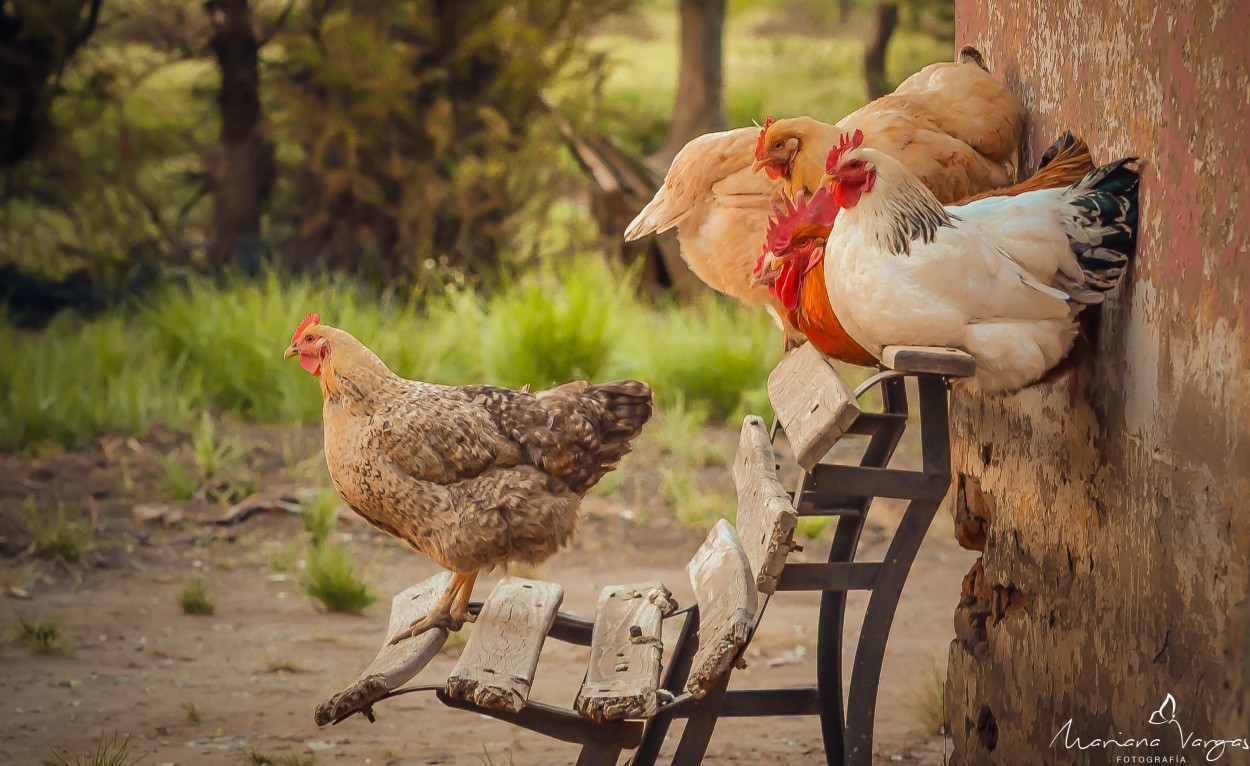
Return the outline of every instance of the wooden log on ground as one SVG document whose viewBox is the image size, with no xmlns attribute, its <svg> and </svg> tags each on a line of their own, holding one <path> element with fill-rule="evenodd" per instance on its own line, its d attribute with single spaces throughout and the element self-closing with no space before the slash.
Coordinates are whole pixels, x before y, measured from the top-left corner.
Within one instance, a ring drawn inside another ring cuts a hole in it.
<svg viewBox="0 0 1250 766">
<path fill-rule="evenodd" d="M 689 564 L 688 569 L 698 605 L 700 617 L 697 651 L 693 661 L 686 689 L 698 699 L 706 696 L 737 659 L 741 649 L 750 640 L 758 605 L 758 597 L 747 556 L 732 525 L 723 519 L 718 522 Z"/>
<path fill-rule="evenodd" d="M 451 572 L 443 572 L 403 591 L 393 598 L 389 625 L 381 650 L 356 681 L 318 706 L 313 717 L 318 727 L 338 721 L 356 712 L 364 713 L 372 721 L 372 705 L 391 691 L 403 685 L 423 669 L 442 648 L 448 638 L 448 630 L 436 628 L 391 646 L 390 638 L 433 609 L 451 579 Z"/>
<path fill-rule="evenodd" d="M 509 577 L 500 582 L 485 602 L 462 654 L 448 679 L 447 692 L 453 697 L 488 709 L 519 712 L 528 698 L 542 646 L 554 620 L 563 596 L 563 588 L 557 584 Z"/>
<path fill-rule="evenodd" d="M 574 706 L 581 715 L 600 722 L 630 718 L 649 718 L 658 711 L 658 689 L 663 651 L 662 638 L 662 620 L 677 607 L 669 591 L 658 581 L 632 585 L 607 587 L 603 590 L 597 606 L 588 671 Z"/>
</svg>

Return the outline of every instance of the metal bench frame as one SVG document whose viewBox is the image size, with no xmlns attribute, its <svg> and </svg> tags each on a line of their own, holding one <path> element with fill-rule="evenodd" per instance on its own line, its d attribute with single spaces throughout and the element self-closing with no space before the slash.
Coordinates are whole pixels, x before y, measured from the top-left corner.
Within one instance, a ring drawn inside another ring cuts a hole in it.
<svg viewBox="0 0 1250 766">
<path fill-rule="evenodd" d="M 609 766 L 616 763 L 622 750 L 637 748 L 633 766 L 654 766 L 673 719 L 688 720 L 671 763 L 680 766 L 701 764 L 719 717 L 819 715 L 828 765 L 867 766 L 871 764 L 875 705 L 885 648 L 903 586 L 933 518 L 951 483 L 947 376 L 958 373 L 943 371 L 901 372 L 887 369 L 866 380 L 854 393 L 856 399 L 879 386 L 883 405 L 881 412 L 861 412 L 844 433 L 870 437 L 857 466 L 822 463 L 803 473 L 791 497 L 799 516 L 830 516 L 838 518 L 827 562 L 786 564 L 777 585 L 777 591 L 822 591 L 818 622 L 816 684 L 805 688 L 729 690 L 730 669 L 701 700 L 683 690 L 698 646 L 699 614 L 697 603 L 675 611 L 664 619 L 684 619 L 660 685 L 662 698 L 658 713 L 649 719 L 597 722 L 569 710 L 528 699 L 517 713 L 487 709 L 450 697 L 444 685 L 411 686 L 388 692 L 382 699 L 419 691 L 434 691 L 444 704 L 486 715 L 559 740 L 581 745 L 578 766 Z M 910 501 L 882 562 L 862 562 L 855 559 L 869 509 L 875 496 Z M 887 468 L 910 418 L 905 377 L 917 378 L 921 435 L 922 471 Z M 847 591 L 871 590 L 851 673 L 849 691 L 844 700 L 842 657 Z M 594 623 L 560 611 L 547 637 L 589 647 Z M 761 620 L 769 596 L 761 594 L 754 625 Z M 370 704 L 357 711 L 373 721 Z M 782 429 L 775 422 L 772 431 L 773 442 Z M 482 602 L 472 603 L 471 611 L 480 611 Z"/>
</svg>

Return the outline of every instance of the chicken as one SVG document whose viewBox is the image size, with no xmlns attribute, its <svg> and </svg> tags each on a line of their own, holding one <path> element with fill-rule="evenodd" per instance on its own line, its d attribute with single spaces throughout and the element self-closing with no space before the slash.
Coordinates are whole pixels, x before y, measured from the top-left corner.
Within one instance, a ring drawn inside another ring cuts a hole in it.
<svg viewBox="0 0 1250 766">
<path fill-rule="evenodd" d="M 311 314 L 299 325 L 284 356 L 298 356 L 302 369 L 320 378 L 323 400 L 325 458 L 334 487 L 349 507 L 372 525 L 428 556 L 454 574 L 436 608 L 391 639 L 393 643 L 437 626 L 455 630 L 472 619 L 466 608 L 478 573 L 508 562 L 541 563 L 569 541 L 575 530 L 581 498 L 626 455 L 653 413 L 652 390 L 643 382 L 626 380 L 597 385 L 577 381 L 536 393 L 488 386 L 442 386 L 402 379 L 351 334 L 321 323 L 318 314 Z"/>
<path fill-rule="evenodd" d="M 760 257 L 754 272 L 756 281 L 767 286 L 788 313 L 788 321 L 804 334 L 817 349 L 831 358 L 848 363 L 869 366 L 877 359 L 849 336 L 830 304 L 824 276 L 824 251 L 838 208 L 830 193 L 822 187 L 808 200 L 801 196 L 797 205 L 786 201 L 785 209 L 775 208 L 767 235 L 766 253 Z M 1094 167 L 1086 143 L 1066 132 L 1043 154 L 1038 171 L 1027 179 L 1009 187 L 981 193 L 960 203 L 964 204 L 989 196 L 1007 197 L 1041 189 L 1065 187 L 1079 180 Z"/>
<path fill-rule="evenodd" d="M 868 104 L 831 126 L 806 116 L 766 122 L 758 140 L 753 168 L 782 181 L 791 198 L 801 191 L 811 194 L 818 188 L 827 154 L 842 133 L 861 129 L 874 148 L 898 159 L 922 181 L 943 204 L 1011 183 L 1024 110 L 1018 98 L 986 71 L 979 53 L 966 46 L 958 62 L 931 64 L 903 82 L 895 91 Z"/>
<path fill-rule="evenodd" d="M 1010 183 L 1010 165 L 1021 132 L 1022 108 L 1018 98 L 984 71 L 979 54 L 969 48 L 962 51 L 959 62 L 934 63 L 909 78 L 893 93 L 868 104 L 833 126 L 805 117 L 770 122 L 767 128 L 743 128 L 701 136 L 688 143 L 675 157 L 660 189 L 624 232 L 627 242 L 676 227 L 682 256 L 705 284 L 750 306 L 769 305 L 785 313 L 765 287 L 753 283 L 752 272 L 764 242 L 771 205 L 783 192 L 816 191 L 825 156 L 840 132 L 858 127 L 879 137 L 880 147 L 921 170 L 945 201 Z"/>
<path fill-rule="evenodd" d="M 1084 306 L 1099 303 L 1118 283 L 1136 246 L 1138 173 L 1130 156 L 1097 168 L 1069 187 L 1031 191 L 1012 196 L 987 198 L 944 208 L 928 188 L 898 160 L 867 145 L 859 131 L 843 138 L 829 153 L 823 185 L 840 208 L 825 245 L 826 283 L 828 298 L 850 337 L 875 356 L 887 345 L 950 346 L 969 352 L 979 364 L 976 376 L 966 383 L 972 391 L 1007 392 L 1038 380 L 1067 354 L 1077 333 L 1076 316 Z"/>
</svg>

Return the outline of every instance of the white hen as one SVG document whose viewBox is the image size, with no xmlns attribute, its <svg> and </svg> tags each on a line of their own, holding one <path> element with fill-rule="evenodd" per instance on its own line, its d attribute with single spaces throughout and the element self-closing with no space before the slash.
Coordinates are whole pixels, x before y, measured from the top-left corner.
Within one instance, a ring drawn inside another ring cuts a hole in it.
<svg viewBox="0 0 1250 766">
<path fill-rule="evenodd" d="M 919 345 L 959 347 L 976 358 L 979 370 L 969 386 L 989 392 L 1014 390 L 1037 380 L 1068 353 L 1077 332 L 1076 315 L 1084 305 L 1099 302 L 1118 282 L 1136 240 L 1138 172 L 1130 166 L 1136 158 L 1125 158 L 1098 168 L 1070 187 L 1032 191 L 1012 197 L 994 197 L 945 208 L 905 166 L 887 155 L 863 146 L 862 134 L 857 133 L 831 150 L 823 182 L 843 209 L 836 217 L 825 251 L 828 297 L 850 336 L 876 356 L 887 345 Z"/>
</svg>

